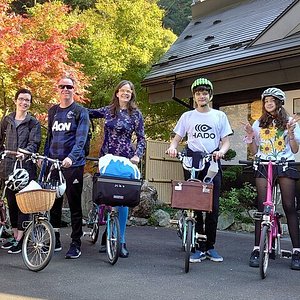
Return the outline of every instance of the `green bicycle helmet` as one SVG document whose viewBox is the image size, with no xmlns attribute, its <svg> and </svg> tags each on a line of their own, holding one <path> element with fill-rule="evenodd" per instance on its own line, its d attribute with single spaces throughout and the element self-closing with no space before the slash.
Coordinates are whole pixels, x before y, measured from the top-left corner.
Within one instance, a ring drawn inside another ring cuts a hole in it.
<svg viewBox="0 0 300 300">
<path fill-rule="evenodd" d="M 193 90 L 197 87 L 202 87 L 207 90 L 211 91 L 212 94 L 213 90 L 213 87 L 212 82 L 205 78 L 199 78 L 197 79 L 193 82 L 193 83 L 191 87 L 191 91 L 193 92 Z"/>
</svg>

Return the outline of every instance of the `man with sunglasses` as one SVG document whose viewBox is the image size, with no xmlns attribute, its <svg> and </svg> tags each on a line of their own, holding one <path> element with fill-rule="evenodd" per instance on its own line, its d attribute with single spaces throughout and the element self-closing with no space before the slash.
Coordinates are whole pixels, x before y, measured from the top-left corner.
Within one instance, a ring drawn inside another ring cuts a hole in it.
<svg viewBox="0 0 300 300">
<path fill-rule="evenodd" d="M 89 127 L 89 117 L 86 109 L 74 101 L 74 95 L 75 83 L 73 79 L 69 77 L 62 77 L 58 83 L 58 89 L 60 103 L 51 107 L 48 112 L 48 130 L 45 148 L 45 154 L 51 158 L 59 159 L 62 163 L 62 169 L 66 182 L 66 194 L 70 210 L 72 231 L 71 236 L 72 241 L 69 249 L 64 258 L 71 259 L 78 258 L 81 254 L 82 219 L 82 215 L 81 196 L 83 184 L 83 177 L 85 161 L 85 153 L 84 148 L 88 133 Z M 59 229 L 61 226 L 61 218 L 62 212 L 63 196 L 56 199 L 50 213 L 51 224 L 54 227 L 56 240 L 55 251 L 62 250 L 60 239 Z"/>
</svg>

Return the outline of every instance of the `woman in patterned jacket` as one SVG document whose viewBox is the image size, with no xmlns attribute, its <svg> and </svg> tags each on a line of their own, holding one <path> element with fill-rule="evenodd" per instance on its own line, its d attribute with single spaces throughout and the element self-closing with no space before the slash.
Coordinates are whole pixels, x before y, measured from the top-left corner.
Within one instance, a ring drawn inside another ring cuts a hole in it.
<svg viewBox="0 0 300 300">
<path fill-rule="evenodd" d="M 102 107 L 98 109 L 90 109 L 89 114 L 90 118 L 105 118 L 104 133 L 104 140 L 100 152 L 100 157 L 106 154 L 111 154 L 128 158 L 133 163 L 138 164 L 144 153 L 145 148 L 144 125 L 142 114 L 138 109 L 135 102 L 136 98 L 135 88 L 132 82 L 123 79 L 116 87 L 111 102 L 108 106 Z M 128 215 L 128 207 L 122 207 L 124 206 L 118 208 L 120 225 L 121 239 L 121 248 L 120 257 L 127 258 L 129 253 L 126 247 L 125 236 L 126 223 Z M 102 247 L 100 248 L 100 252 L 105 252 L 104 238 L 102 238 Z M 136 147 L 133 145 L 132 140 L 134 132 L 136 136 Z"/>
</svg>

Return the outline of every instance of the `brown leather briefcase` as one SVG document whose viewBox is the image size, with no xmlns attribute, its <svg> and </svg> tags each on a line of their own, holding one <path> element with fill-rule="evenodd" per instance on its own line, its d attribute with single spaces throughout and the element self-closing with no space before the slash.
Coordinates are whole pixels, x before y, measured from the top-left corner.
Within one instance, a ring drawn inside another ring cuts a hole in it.
<svg viewBox="0 0 300 300">
<path fill-rule="evenodd" d="M 171 206 L 171 207 L 175 208 L 184 209 L 190 209 L 211 212 L 213 205 L 213 183 L 206 184 L 199 180 L 177 181 L 172 181 Z"/>
</svg>

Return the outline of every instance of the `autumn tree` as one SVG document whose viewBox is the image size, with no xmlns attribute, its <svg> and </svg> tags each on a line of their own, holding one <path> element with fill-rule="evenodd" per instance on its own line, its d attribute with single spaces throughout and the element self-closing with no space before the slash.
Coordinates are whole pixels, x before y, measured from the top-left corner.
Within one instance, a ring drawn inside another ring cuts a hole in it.
<svg viewBox="0 0 300 300">
<path fill-rule="evenodd" d="M 68 54 L 67 49 L 71 40 L 79 36 L 84 25 L 80 22 L 68 19 L 69 8 L 63 5 L 59 2 L 46 3 L 42 5 L 39 4 L 29 10 L 27 15 L 20 16 L 9 12 L 8 1 L 1 0 L 1 11 L 0 44 L 1 48 L 0 61 L 0 95 L 3 100 L 1 104 L 1 108 L 4 114 L 15 106 L 12 103 L 13 95 L 18 88 L 22 86 L 28 87 L 33 93 L 34 97 L 34 112 L 44 113 L 51 103 L 56 102 L 56 94 L 55 87 L 57 79 L 64 73 L 69 73 L 78 81 L 79 101 L 88 101 L 84 96 L 85 88 L 88 84 L 88 77 L 80 70 L 81 65 L 70 60 Z"/>
</svg>

